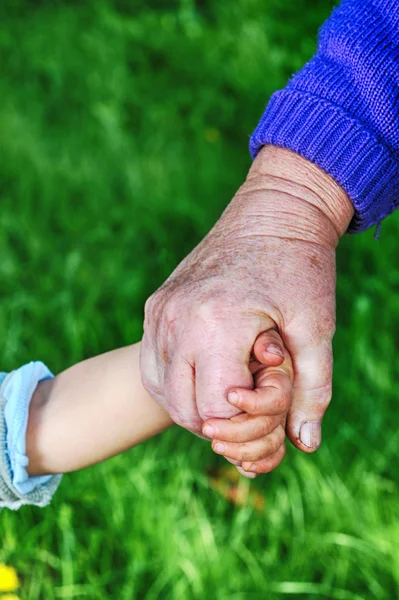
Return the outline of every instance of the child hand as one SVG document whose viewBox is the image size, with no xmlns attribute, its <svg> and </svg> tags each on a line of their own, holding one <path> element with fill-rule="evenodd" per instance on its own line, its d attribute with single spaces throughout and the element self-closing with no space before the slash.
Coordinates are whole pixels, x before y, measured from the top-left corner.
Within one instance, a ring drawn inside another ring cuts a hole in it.
<svg viewBox="0 0 399 600">
<path fill-rule="evenodd" d="M 232 464 L 241 465 L 240 472 L 253 478 L 258 473 L 268 473 L 280 464 L 285 454 L 285 426 L 287 413 L 291 403 L 293 374 L 291 358 L 278 333 L 272 329 L 259 335 L 254 345 L 253 352 L 254 359 L 249 363 L 254 377 L 255 389 L 233 388 L 228 395 L 228 400 L 235 406 L 241 409 L 242 413 L 230 419 L 209 419 L 204 423 L 202 431 L 208 437 L 212 439 L 212 447 L 214 451 L 225 456 Z"/>
</svg>

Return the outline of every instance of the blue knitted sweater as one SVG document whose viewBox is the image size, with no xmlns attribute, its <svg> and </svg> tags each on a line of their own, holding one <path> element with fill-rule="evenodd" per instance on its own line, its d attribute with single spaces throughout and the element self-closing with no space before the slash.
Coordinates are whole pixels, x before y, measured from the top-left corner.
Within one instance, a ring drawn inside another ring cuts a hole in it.
<svg viewBox="0 0 399 600">
<path fill-rule="evenodd" d="M 320 30 L 317 54 L 293 77 L 284 90 L 276 92 L 272 97 L 260 122 L 251 138 L 250 148 L 253 158 L 264 144 L 272 144 L 290 149 L 316 164 L 333 177 L 349 196 L 355 208 L 355 215 L 349 227 L 350 232 L 361 231 L 380 221 L 399 205 L 399 0 L 343 0 Z"/>
</svg>

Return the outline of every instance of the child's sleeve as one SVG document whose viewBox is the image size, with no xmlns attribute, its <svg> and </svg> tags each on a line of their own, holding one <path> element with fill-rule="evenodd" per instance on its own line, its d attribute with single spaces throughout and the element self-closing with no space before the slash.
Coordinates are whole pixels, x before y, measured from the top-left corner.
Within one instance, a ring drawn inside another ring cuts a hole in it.
<svg viewBox="0 0 399 600">
<path fill-rule="evenodd" d="M 36 477 L 29 477 L 26 468 L 29 462 L 26 453 L 26 435 L 29 413 L 29 407 L 32 396 L 39 382 L 54 376 L 42 362 L 32 362 L 8 374 L 0 373 L 0 510 L 5 507 L 16 511 L 23 505 L 28 504 L 43 507 L 49 503 L 61 480 L 61 475 L 55 475 Z"/>
</svg>

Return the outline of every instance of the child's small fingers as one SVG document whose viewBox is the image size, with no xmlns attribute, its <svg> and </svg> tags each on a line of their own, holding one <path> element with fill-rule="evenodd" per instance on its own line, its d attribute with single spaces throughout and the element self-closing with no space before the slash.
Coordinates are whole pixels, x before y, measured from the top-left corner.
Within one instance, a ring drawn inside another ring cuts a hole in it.
<svg viewBox="0 0 399 600">
<path fill-rule="evenodd" d="M 257 439 L 262 437 L 273 431 L 282 421 L 281 415 L 272 415 L 252 416 L 244 413 L 230 419 L 210 419 L 204 423 L 202 431 L 205 436 L 228 442 L 245 442 Z"/>
<path fill-rule="evenodd" d="M 264 385 L 253 390 L 242 388 L 231 390 L 228 394 L 227 398 L 230 403 L 247 413 L 254 415 L 277 415 L 287 412 L 291 404 L 292 390 L 292 384 L 288 377 L 284 374 L 274 372 L 267 377 L 267 384 L 264 380 Z"/>
<path fill-rule="evenodd" d="M 264 473 L 268 473 L 272 471 L 278 467 L 284 458 L 286 451 L 286 446 L 284 442 L 278 449 L 275 453 L 269 456 L 253 462 L 243 462 L 241 468 L 248 472 L 256 473 L 257 474 Z"/>
<path fill-rule="evenodd" d="M 278 332 L 272 328 L 259 334 L 255 341 L 252 353 L 256 360 L 260 363 L 266 366 L 278 366 L 284 363 L 286 351 L 282 340 Z"/>
<path fill-rule="evenodd" d="M 240 474 L 247 478 L 252 479 L 256 477 L 258 475 L 254 472 L 249 472 L 245 471 L 242 467 L 238 466 L 236 467 Z"/>
<path fill-rule="evenodd" d="M 251 371 L 255 377 L 256 381 L 256 387 L 263 385 L 263 381 L 269 376 L 275 373 L 281 373 L 286 375 L 292 383 L 293 379 L 293 367 L 291 357 L 282 340 L 278 332 L 271 329 L 260 334 L 256 339 L 254 344 L 252 353 L 255 358 L 254 362 L 250 363 Z"/>
<path fill-rule="evenodd" d="M 248 472 L 243 469 L 242 469 L 240 461 L 228 458 L 229 457 L 224 457 L 228 462 L 236 466 L 237 469 L 239 473 L 247 478 L 252 479 L 256 477 L 256 473 L 252 472 Z"/>
<path fill-rule="evenodd" d="M 241 461 L 255 461 L 275 453 L 284 442 L 285 438 L 285 432 L 282 426 L 278 425 L 274 431 L 263 437 L 249 442 L 235 443 L 222 441 L 215 439 L 212 443 L 212 447 L 215 452 L 229 458 Z"/>
<path fill-rule="evenodd" d="M 227 461 L 235 466 L 241 466 L 241 461 L 236 460 L 226 457 L 224 457 Z"/>
</svg>

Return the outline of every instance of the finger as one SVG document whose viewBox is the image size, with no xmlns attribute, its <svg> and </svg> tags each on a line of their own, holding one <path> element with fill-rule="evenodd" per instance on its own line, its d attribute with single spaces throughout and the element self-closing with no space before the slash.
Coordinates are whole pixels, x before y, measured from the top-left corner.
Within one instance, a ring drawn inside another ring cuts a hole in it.
<svg viewBox="0 0 399 600">
<path fill-rule="evenodd" d="M 321 423 L 331 399 L 332 387 L 332 347 L 330 341 L 325 340 L 313 347 L 306 345 L 297 353 L 293 353 L 294 359 L 295 382 L 293 392 L 293 399 L 287 420 L 287 434 L 290 440 L 296 447 L 305 452 L 313 452 L 318 449 L 321 443 Z"/>
<path fill-rule="evenodd" d="M 195 357 L 195 364 L 196 380 L 195 384 L 197 405 L 200 416 L 205 420 L 212 417 L 229 418 L 241 412 L 234 405 L 227 402 L 227 393 L 234 387 L 238 387 L 250 389 L 254 386 L 253 376 L 249 368 L 249 359 L 254 340 L 262 330 L 271 328 L 273 321 L 267 317 L 250 317 L 241 315 L 235 319 L 229 318 L 228 323 L 223 316 L 226 312 L 226 307 L 219 307 L 217 313 L 204 314 L 201 322 L 203 342 Z M 209 307 L 205 307 L 207 311 L 210 311 Z"/>
<path fill-rule="evenodd" d="M 280 335 L 276 330 L 268 330 L 260 334 L 256 339 L 253 350 L 253 354 L 256 360 L 252 365 L 252 373 L 257 376 L 256 387 L 263 385 L 263 381 L 267 381 L 267 377 L 275 373 L 279 373 L 286 374 L 291 382 L 293 379 L 293 366 L 291 356 L 284 344 Z"/>
<path fill-rule="evenodd" d="M 245 471 L 242 467 L 238 466 L 236 467 L 240 474 L 247 478 L 252 479 L 254 479 L 257 475 L 256 473 L 252 472 Z"/>
<path fill-rule="evenodd" d="M 282 340 L 277 330 L 273 329 L 270 329 L 259 334 L 255 341 L 252 352 L 255 359 L 260 363 L 266 366 L 280 366 L 284 361 L 286 350 Z"/>
<path fill-rule="evenodd" d="M 254 415 L 266 415 L 270 416 L 277 415 L 287 412 L 291 404 L 292 396 L 292 384 L 288 376 L 284 373 L 279 372 L 267 373 L 268 369 L 264 369 L 265 373 L 261 374 L 263 387 L 257 387 L 253 390 L 239 388 L 235 388 L 228 393 L 228 401 L 242 411 Z"/>
<path fill-rule="evenodd" d="M 205 422 L 202 429 L 203 434 L 209 438 L 216 438 L 223 441 L 232 442 L 246 442 L 257 439 L 266 435 L 274 430 L 281 423 L 281 415 L 269 416 L 270 415 L 252 416 L 244 413 L 230 419 L 211 419 Z"/>
<path fill-rule="evenodd" d="M 190 363 L 179 354 L 172 357 L 167 363 L 165 370 L 164 391 L 167 403 L 167 409 L 172 419 L 175 423 L 184 427 L 197 434 L 201 434 L 202 420 L 198 413 L 195 400 L 195 382 L 194 384 L 195 375 L 194 370 Z"/>
<path fill-rule="evenodd" d="M 227 457 L 224 457 L 228 462 L 236 466 L 237 469 L 239 473 L 245 477 L 250 479 L 254 479 L 257 476 L 256 473 L 250 472 L 245 471 L 241 466 L 241 462 Z"/>
<path fill-rule="evenodd" d="M 241 462 L 237 460 L 232 459 L 225 457 L 228 462 L 237 467 L 240 466 L 241 466 Z"/>
<path fill-rule="evenodd" d="M 257 476 L 256 473 L 250 472 L 245 471 L 241 466 L 241 462 L 227 457 L 224 457 L 227 461 L 235 466 L 240 474 L 247 478 L 252 479 L 253 479 Z"/>
<path fill-rule="evenodd" d="M 285 432 L 282 426 L 278 425 L 276 429 L 269 434 L 261 438 L 249 442 L 239 443 L 225 442 L 216 439 L 212 441 L 212 447 L 215 452 L 236 460 L 243 461 L 255 461 L 275 453 L 284 441 L 285 439 Z"/>
<path fill-rule="evenodd" d="M 236 460 L 225 457 L 224 457 L 228 462 L 236 466 L 237 469 L 240 474 L 250 479 L 252 479 L 256 477 L 256 473 L 250 472 L 245 471 L 241 466 L 241 462 Z"/>
<path fill-rule="evenodd" d="M 253 414 L 275 415 L 286 412 L 291 405 L 292 397 L 293 366 L 290 354 L 283 344 L 280 336 L 275 329 L 260 333 L 254 345 L 254 353 L 257 361 L 264 361 L 261 366 L 259 362 L 252 369 L 255 380 L 255 390 L 231 390 L 228 396 L 228 400 L 243 411 Z M 276 366 L 274 360 L 269 361 L 270 353 L 262 350 L 272 342 L 279 345 L 285 360 Z"/>
<path fill-rule="evenodd" d="M 249 472 L 258 474 L 263 473 L 268 473 L 272 471 L 278 467 L 284 458 L 286 451 L 286 446 L 284 442 L 274 454 L 254 462 L 243 462 L 241 467 Z"/>
<path fill-rule="evenodd" d="M 141 378 L 143 385 L 146 390 L 162 407 L 166 409 L 166 403 L 163 392 L 162 386 L 159 380 L 159 375 L 163 376 L 163 371 L 160 370 L 156 358 L 156 353 L 152 344 L 148 336 L 144 336 L 140 346 L 140 355 L 139 359 Z"/>
</svg>

